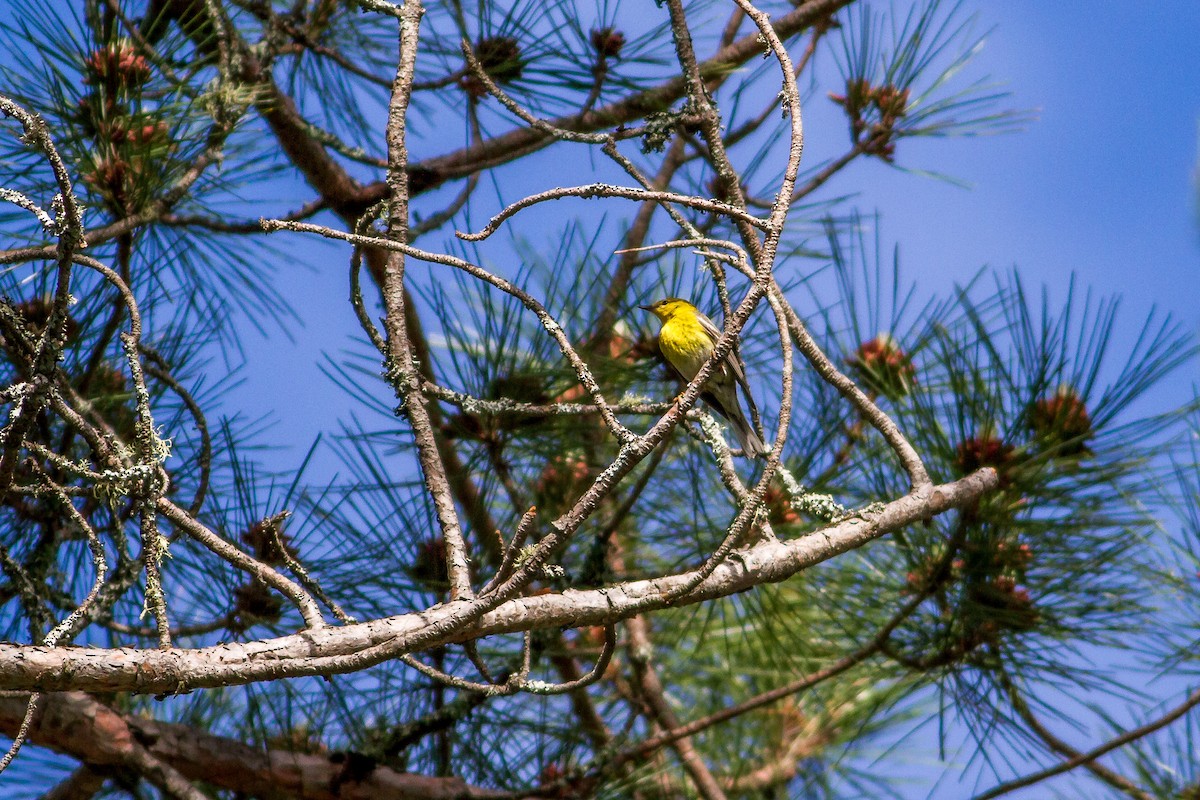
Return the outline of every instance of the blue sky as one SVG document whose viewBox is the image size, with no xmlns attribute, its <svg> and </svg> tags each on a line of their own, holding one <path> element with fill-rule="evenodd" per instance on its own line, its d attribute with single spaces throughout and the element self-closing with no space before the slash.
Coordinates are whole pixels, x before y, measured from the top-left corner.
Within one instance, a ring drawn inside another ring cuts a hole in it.
<svg viewBox="0 0 1200 800">
<path fill-rule="evenodd" d="M 883 213 L 885 232 L 901 240 L 905 261 L 930 282 L 968 275 L 981 265 L 1017 266 L 1026 277 L 1060 287 L 1072 271 L 1100 291 L 1124 295 L 1131 311 L 1157 303 L 1196 328 L 1200 321 L 1196 282 L 1200 259 L 1200 227 L 1196 223 L 1194 173 L 1200 117 L 1200 60 L 1197 56 L 1200 4 L 1190 0 L 1159 0 L 1153 3 L 1012 1 L 1002 4 L 973 0 L 981 26 L 992 29 L 977 64 L 1008 88 L 1017 107 L 1037 109 L 1038 118 L 1021 134 L 943 142 L 906 142 L 902 162 L 947 173 L 972 183 L 971 190 L 917 179 L 868 164 L 852 178 Z"/>
</svg>

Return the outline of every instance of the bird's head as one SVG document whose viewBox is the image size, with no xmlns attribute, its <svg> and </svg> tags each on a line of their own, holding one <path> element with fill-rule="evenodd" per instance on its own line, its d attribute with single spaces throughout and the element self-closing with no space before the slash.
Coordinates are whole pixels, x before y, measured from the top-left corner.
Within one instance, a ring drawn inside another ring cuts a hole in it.
<svg viewBox="0 0 1200 800">
<path fill-rule="evenodd" d="M 666 322 L 680 312 L 695 312 L 696 307 L 690 303 L 679 298 L 668 297 L 648 305 L 638 306 L 652 313 L 662 322 Z"/>
</svg>

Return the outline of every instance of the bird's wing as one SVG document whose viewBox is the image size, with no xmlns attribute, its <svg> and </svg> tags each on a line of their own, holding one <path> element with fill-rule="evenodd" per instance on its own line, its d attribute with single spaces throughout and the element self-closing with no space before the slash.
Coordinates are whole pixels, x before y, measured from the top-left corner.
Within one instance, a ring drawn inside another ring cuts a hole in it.
<svg viewBox="0 0 1200 800">
<path fill-rule="evenodd" d="M 721 334 L 721 331 L 709 317 L 697 310 L 696 315 L 703 330 L 708 337 L 712 345 L 715 345 Z"/>
<path fill-rule="evenodd" d="M 737 382 L 749 393 L 746 377 L 741 365 L 740 358 L 736 356 L 737 344 L 735 341 L 734 349 L 725 357 L 724 362 Z M 717 327 L 713 321 L 701 312 L 696 311 L 702 328 L 714 345 L 720 336 L 722 331 Z"/>
<path fill-rule="evenodd" d="M 737 342 L 724 361 L 724 365 L 737 383 L 742 389 L 751 411 L 752 417 L 756 418 L 758 413 L 737 349 Z M 709 337 L 712 343 L 715 344 L 721 333 L 713 321 L 697 309 L 697 314 L 702 328 Z"/>
<path fill-rule="evenodd" d="M 719 338 L 721 331 L 709 317 L 697 309 L 696 315 L 702 327 L 713 343 Z"/>
</svg>

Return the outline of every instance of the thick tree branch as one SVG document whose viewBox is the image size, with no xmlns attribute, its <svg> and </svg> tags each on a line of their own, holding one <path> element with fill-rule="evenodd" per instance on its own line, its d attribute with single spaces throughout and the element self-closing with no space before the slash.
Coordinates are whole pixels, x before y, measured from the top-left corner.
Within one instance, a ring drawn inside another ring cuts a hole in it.
<svg viewBox="0 0 1200 800">
<path fill-rule="evenodd" d="M 999 484 L 995 470 L 985 469 L 952 483 L 928 487 L 888 503 L 879 511 L 849 518 L 796 540 L 761 543 L 738 553 L 685 596 L 670 596 L 694 577 L 691 572 L 648 580 L 632 581 L 602 589 L 517 597 L 496 605 L 464 631 L 461 626 L 476 615 L 487 599 L 452 602 L 423 611 L 337 628 L 323 628 L 268 640 L 166 651 L 137 649 L 57 648 L 0 644 L 0 687 L 4 689 L 167 692 L 251 683 L 260 680 L 355 671 L 407 653 L 465 639 L 540 628 L 606 624 L 669 605 L 691 604 L 730 595 L 762 584 L 782 581 L 805 569 L 913 523 L 954 508 L 972 505 Z"/>
<path fill-rule="evenodd" d="M 138 768 L 153 760 L 182 778 L 267 800 L 479 800 L 512 796 L 508 793 L 470 786 L 458 778 L 442 778 L 406 773 L 368 762 L 355 768 L 346 754 L 310 754 L 273 749 L 266 750 L 184 725 L 125 716 L 81 692 L 48 694 L 31 733 L 31 743 L 71 756 L 84 764 L 84 777 L 79 784 L 98 789 L 107 768 L 122 767 Z M 0 696 L 0 731 L 13 732 L 24 711 L 26 695 L 3 692 Z"/>
<path fill-rule="evenodd" d="M 119 714 L 82 693 L 58 693 L 43 696 L 29 730 L 30 742 L 69 754 L 83 762 L 87 767 L 100 768 L 123 767 L 143 777 L 170 797 L 186 800 L 206 800 L 207 795 L 200 792 L 181 772 L 149 752 L 145 745 L 146 739 L 133 730 Z M 20 693 L 0 692 L 0 730 L 12 732 L 22 715 L 29 696 Z"/>
</svg>

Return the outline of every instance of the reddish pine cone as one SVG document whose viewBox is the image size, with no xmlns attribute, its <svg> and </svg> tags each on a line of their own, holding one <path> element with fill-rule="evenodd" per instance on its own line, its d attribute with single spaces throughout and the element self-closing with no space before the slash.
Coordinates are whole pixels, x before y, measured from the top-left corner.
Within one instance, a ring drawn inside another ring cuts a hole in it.
<svg viewBox="0 0 1200 800">
<path fill-rule="evenodd" d="M 848 362 L 855 370 L 870 390 L 891 399 L 897 399 L 910 393 L 915 382 L 916 370 L 911 358 L 890 334 L 882 333 L 873 339 L 862 343 Z"/>
<path fill-rule="evenodd" d="M 768 512 L 768 518 L 772 525 L 787 525 L 794 524 L 800 521 L 799 515 L 793 507 L 787 493 L 776 486 L 771 486 L 764 492 L 763 500 Z"/>
<path fill-rule="evenodd" d="M 39 297 L 20 303 L 14 307 L 26 322 L 32 333 L 40 336 L 48 322 L 53 306 L 53 301 L 46 297 Z M 68 313 L 65 320 L 67 342 L 72 340 L 79 334 L 79 325 Z"/>
<path fill-rule="evenodd" d="M 1040 614 L 1036 608 L 1027 589 L 1017 584 L 1015 579 L 1009 576 L 1001 575 L 988 582 L 973 583 L 969 588 L 970 599 L 977 605 L 993 610 L 996 614 L 989 621 L 998 628 L 1002 627 L 1012 630 L 1027 630 L 1035 626 L 1040 618 Z"/>
<path fill-rule="evenodd" d="M 1060 455 L 1080 455 L 1091 453 L 1086 443 L 1094 434 L 1088 410 L 1084 400 L 1073 387 L 1064 384 L 1052 395 L 1040 398 L 1031 405 L 1028 411 L 1028 427 L 1040 439 L 1054 446 Z"/>
<path fill-rule="evenodd" d="M 408 572 L 411 578 L 429 589 L 443 590 L 449 587 L 449 581 L 446 560 L 446 549 L 444 540 L 439 537 L 425 539 L 419 544 L 414 561 Z"/>
<path fill-rule="evenodd" d="M 606 27 L 592 30 L 590 34 L 590 41 L 594 49 L 602 56 L 614 58 L 619 57 L 626 40 L 623 33 L 611 27 Z"/>
<path fill-rule="evenodd" d="M 901 90 L 890 84 L 874 89 L 871 98 L 873 103 L 879 110 L 881 117 L 881 122 L 890 129 L 898 119 L 906 115 L 910 96 L 910 89 Z"/>
<path fill-rule="evenodd" d="M 290 537 L 282 532 L 282 526 L 288 515 L 284 512 L 257 522 L 244 532 L 241 537 L 242 542 L 251 548 L 256 558 L 264 563 L 275 566 L 284 564 L 287 557 L 297 559 L 297 553 L 291 544 Z"/>
<path fill-rule="evenodd" d="M 240 631 L 259 623 L 276 623 L 281 618 L 283 603 L 282 598 L 275 594 L 263 583 L 254 579 L 250 583 L 237 587 L 234 591 L 235 600 L 234 617 L 228 627 L 232 630 Z"/>
<path fill-rule="evenodd" d="M 84 72 L 83 83 L 91 85 L 103 85 L 113 88 L 140 88 L 151 78 L 151 69 L 145 58 L 136 53 L 131 43 L 121 41 L 110 44 L 90 54 L 84 63 Z"/>
<path fill-rule="evenodd" d="M 850 121 L 852 138 L 855 143 L 866 145 L 864 152 L 892 162 L 895 151 L 893 136 L 896 123 L 907 114 L 910 97 L 909 88 L 902 89 L 890 84 L 873 88 L 866 78 L 848 79 L 845 95 L 829 94 L 830 99 L 843 107 Z M 868 126 L 867 111 L 873 105 L 879 118 Z M 866 139 L 862 138 L 864 132 L 868 133 Z"/>
<path fill-rule="evenodd" d="M 962 441 L 957 447 L 955 464 L 960 474 L 966 475 L 984 467 L 992 467 L 999 473 L 1001 485 L 1006 485 L 1011 482 L 1010 471 L 1016 461 L 1016 452 L 1013 446 L 990 434 L 985 434 Z"/>
</svg>

